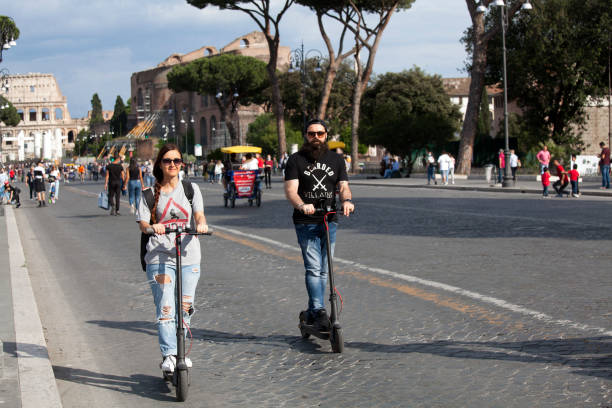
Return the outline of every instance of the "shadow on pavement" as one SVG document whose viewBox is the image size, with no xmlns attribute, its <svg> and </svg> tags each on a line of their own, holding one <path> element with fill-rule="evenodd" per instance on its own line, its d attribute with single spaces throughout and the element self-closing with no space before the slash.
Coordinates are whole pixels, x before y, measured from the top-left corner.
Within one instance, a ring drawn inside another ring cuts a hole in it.
<svg viewBox="0 0 612 408">
<path fill-rule="evenodd" d="M 161 377 L 139 374 L 135 374 L 128 376 L 121 376 L 98 373 L 83 369 L 53 365 L 53 369 L 56 379 L 97 387 L 122 393 L 132 394 L 141 396 L 145 398 L 160 401 L 175 401 L 172 391 Z"/>
<path fill-rule="evenodd" d="M 192 326 L 191 331 L 194 340 L 216 343 L 260 343 L 269 346 L 284 348 L 290 347 L 304 353 L 313 354 L 327 354 L 326 350 L 318 350 L 322 347 L 316 342 L 304 340 L 300 336 L 294 335 L 284 335 L 276 334 L 265 336 L 261 336 L 242 333 L 232 333 L 212 330 L 193 328 Z M 101 327 L 132 331 L 157 336 L 157 329 L 155 323 L 146 321 L 121 321 L 93 320 L 86 323 L 97 325 Z"/>
<path fill-rule="evenodd" d="M 525 341 L 511 342 L 473 342 L 451 341 L 437 341 L 429 343 L 414 343 L 390 345 L 362 342 L 352 342 L 346 343 L 346 347 L 359 349 L 366 352 L 399 353 L 424 353 L 453 358 L 510 361 L 526 363 L 539 363 L 573 367 L 574 374 L 612 379 L 612 337 L 598 337 Z"/>
</svg>

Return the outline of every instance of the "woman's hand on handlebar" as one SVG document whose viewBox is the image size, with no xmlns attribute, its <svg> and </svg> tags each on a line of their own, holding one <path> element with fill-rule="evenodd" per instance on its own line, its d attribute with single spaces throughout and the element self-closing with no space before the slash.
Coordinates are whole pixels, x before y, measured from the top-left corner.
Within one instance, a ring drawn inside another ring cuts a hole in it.
<svg viewBox="0 0 612 408">
<path fill-rule="evenodd" d="M 165 233 L 166 229 L 164 224 L 155 224 L 151 225 L 151 229 L 152 228 L 154 233 L 160 235 L 166 234 Z"/>
<path fill-rule="evenodd" d="M 199 233 L 207 233 L 209 229 L 207 224 L 201 223 L 203 224 L 197 224 L 196 227 L 196 232 Z"/>
</svg>

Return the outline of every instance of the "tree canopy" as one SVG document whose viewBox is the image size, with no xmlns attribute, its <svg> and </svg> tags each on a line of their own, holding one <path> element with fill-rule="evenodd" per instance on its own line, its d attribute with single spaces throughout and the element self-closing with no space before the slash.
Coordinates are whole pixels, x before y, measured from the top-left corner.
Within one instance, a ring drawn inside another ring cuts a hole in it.
<svg viewBox="0 0 612 408">
<path fill-rule="evenodd" d="M 16 108 L 12 104 L 12 103 L 5 98 L 0 95 L 0 106 L 8 105 L 8 107 L 0 110 L 0 122 L 3 122 L 7 126 L 17 126 L 21 120 Z"/>
<path fill-rule="evenodd" d="M 13 40 L 17 40 L 19 38 L 20 32 L 14 21 L 11 17 L 5 16 L 0 16 L 0 63 L 2 59 L 3 46 Z"/>
<path fill-rule="evenodd" d="M 262 92 L 268 84 L 267 68 L 265 63 L 252 57 L 229 54 L 220 55 L 198 59 L 185 65 L 176 66 L 167 75 L 169 88 L 176 92 L 189 91 L 197 92 L 202 95 L 220 95 L 214 98 L 221 111 L 221 120 L 225 122 L 232 138 L 232 143 L 236 143 L 236 131 L 233 125 L 232 121 L 228 121 L 228 114 L 233 114 L 232 103 L 247 105 L 254 102 L 259 103 L 263 101 Z"/>
<path fill-rule="evenodd" d="M 115 103 L 113 116 L 110 122 L 110 128 L 113 133 L 114 137 L 121 137 L 125 135 L 127 131 L 127 109 L 120 95 L 118 95 Z"/>
<path fill-rule="evenodd" d="M 517 101 L 524 113 L 522 119 L 529 129 L 534 144 L 552 139 L 555 143 L 581 148 L 580 128 L 586 120 L 585 108 L 590 98 L 607 95 L 608 77 L 608 61 L 610 50 L 610 28 L 612 24 L 612 2 L 596 0 L 533 0 L 533 11 L 520 15 L 509 27 L 507 38 L 508 97 Z M 499 35 L 489 46 L 488 57 L 490 64 L 487 80 L 490 84 L 500 81 L 502 76 L 502 60 L 501 39 Z"/>
<path fill-rule="evenodd" d="M 104 122 L 102 111 L 102 104 L 100 99 L 97 93 L 94 93 L 92 97 L 91 102 L 92 109 L 90 121 L 90 128 L 96 125 Z"/>
<path fill-rule="evenodd" d="M 414 159 L 413 154 L 427 147 L 441 145 L 450 140 L 458 129 L 461 115 L 457 106 L 451 103 L 445 91 L 440 77 L 427 75 L 420 68 L 416 67 L 408 71 L 383 74 L 373 80 L 373 85 L 368 88 L 364 95 L 360 133 L 362 140 L 367 143 L 385 146 L 391 153 L 407 158 L 410 168 Z"/>
<path fill-rule="evenodd" d="M 273 114 L 267 113 L 258 116 L 253 123 L 250 124 L 248 129 L 247 138 L 248 143 L 262 148 L 262 153 L 274 155 L 279 153 L 278 140 L 276 136 L 276 131 Z M 303 142 L 303 138 L 301 132 L 300 127 L 295 127 L 291 122 L 287 122 L 287 141 L 288 145 L 295 144 L 301 145 Z"/>
</svg>

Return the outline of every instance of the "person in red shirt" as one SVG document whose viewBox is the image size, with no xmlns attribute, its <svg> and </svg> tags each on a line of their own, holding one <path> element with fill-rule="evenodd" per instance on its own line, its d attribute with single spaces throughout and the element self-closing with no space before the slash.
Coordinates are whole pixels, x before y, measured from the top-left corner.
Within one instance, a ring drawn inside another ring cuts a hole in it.
<svg viewBox="0 0 612 408">
<path fill-rule="evenodd" d="M 569 196 L 568 192 L 564 191 L 566 187 L 567 187 L 569 183 L 569 179 L 567 174 L 562 166 L 558 160 L 554 160 L 554 164 L 556 168 L 557 175 L 559 178 L 553 185 L 553 187 L 557 193 L 557 197 L 563 197 L 563 193 Z"/>
<path fill-rule="evenodd" d="M 505 159 L 504 150 L 500 148 L 498 156 L 498 183 L 502 183 L 502 175 L 504 174 L 505 164 Z"/>
<path fill-rule="evenodd" d="M 274 163 L 271 157 L 271 155 L 267 155 L 267 157 L 264 163 L 265 165 L 264 170 L 264 174 L 265 184 L 267 189 L 271 189 L 272 188 L 271 183 L 271 173 L 274 166 Z"/>
<path fill-rule="evenodd" d="M 573 168 L 573 169 L 568 172 L 570 180 L 572 191 L 572 196 L 575 197 L 579 197 L 579 188 L 578 186 L 579 182 L 579 178 L 580 176 L 578 170 L 577 171 L 578 165 L 574 163 Z"/>
<path fill-rule="evenodd" d="M 543 172 L 541 176 L 541 180 L 543 187 L 543 195 L 544 199 L 549 197 L 548 192 L 548 188 L 550 185 L 550 172 L 548 171 L 548 167 L 544 166 L 542 170 L 543 170 Z"/>
</svg>

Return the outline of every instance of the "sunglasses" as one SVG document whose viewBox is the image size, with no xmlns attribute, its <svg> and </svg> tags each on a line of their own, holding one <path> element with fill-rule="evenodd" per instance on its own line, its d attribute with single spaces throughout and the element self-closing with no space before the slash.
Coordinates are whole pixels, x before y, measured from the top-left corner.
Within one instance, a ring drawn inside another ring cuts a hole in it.
<svg viewBox="0 0 612 408">
<path fill-rule="evenodd" d="M 312 137 L 316 136 L 320 137 L 325 135 L 328 132 L 324 131 L 308 131 L 307 134 L 308 136 Z"/>
<path fill-rule="evenodd" d="M 164 158 L 160 161 L 165 165 L 167 165 L 174 164 L 175 166 L 179 166 L 183 162 L 181 158 L 170 159 L 168 158 Z"/>
</svg>

